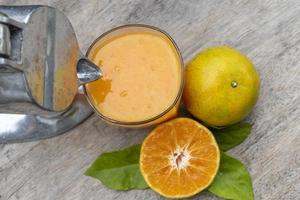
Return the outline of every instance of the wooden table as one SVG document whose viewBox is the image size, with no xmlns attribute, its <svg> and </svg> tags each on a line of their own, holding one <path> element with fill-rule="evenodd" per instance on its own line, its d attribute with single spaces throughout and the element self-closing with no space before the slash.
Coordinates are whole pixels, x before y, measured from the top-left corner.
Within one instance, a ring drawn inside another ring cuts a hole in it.
<svg viewBox="0 0 300 200">
<path fill-rule="evenodd" d="M 61 10 L 70 18 L 75 30 L 84 53 L 92 41 L 102 33 L 116 26 L 131 23 L 144 23 L 159 27 L 170 33 L 178 44 L 186 62 L 199 51 L 207 47 L 215 45 L 229 45 L 239 49 L 250 57 L 256 66 L 261 76 L 261 86 L 260 97 L 256 107 L 247 120 L 254 123 L 253 131 L 245 142 L 229 153 L 240 159 L 247 165 L 253 180 L 255 196 L 257 200 L 293 200 L 300 199 L 300 1 L 262 0 L 253 1 L 247 0 L 237 0 L 225 1 L 219 0 L 207 1 L 189 0 L 185 1 L 159 0 L 140 0 L 134 1 L 122 0 L 60 0 L 50 1 L 28 0 L 0 0 L 0 4 L 48 4 Z M 106 188 L 99 182 L 91 178 L 85 177 L 83 173 L 97 156 L 102 152 L 114 150 L 133 144 L 141 142 L 147 133 L 148 129 L 136 130 L 114 127 L 103 122 L 95 115 L 73 130 L 59 137 L 36 142 L 17 144 L 0 145 L 0 200 L 44 200 L 77 199 L 84 200 L 97 199 L 106 200 L 115 199 L 144 200 L 163 199 L 150 190 L 122 192 L 117 192 Z M 218 199 L 212 195 L 203 193 L 191 199 Z"/>
</svg>

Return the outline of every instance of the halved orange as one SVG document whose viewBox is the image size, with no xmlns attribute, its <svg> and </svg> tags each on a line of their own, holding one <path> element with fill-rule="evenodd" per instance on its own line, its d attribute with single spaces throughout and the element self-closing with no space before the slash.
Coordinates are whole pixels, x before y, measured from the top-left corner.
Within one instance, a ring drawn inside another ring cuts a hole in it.
<svg viewBox="0 0 300 200">
<path fill-rule="evenodd" d="M 178 118 L 157 126 L 147 137 L 142 144 L 140 159 L 140 168 L 145 180 L 150 187 L 161 195 L 168 198 L 181 198 L 193 196 L 206 188 L 210 185 L 217 173 L 219 167 L 220 157 L 219 148 L 213 135 L 208 129 L 192 119 L 184 118 Z"/>
</svg>

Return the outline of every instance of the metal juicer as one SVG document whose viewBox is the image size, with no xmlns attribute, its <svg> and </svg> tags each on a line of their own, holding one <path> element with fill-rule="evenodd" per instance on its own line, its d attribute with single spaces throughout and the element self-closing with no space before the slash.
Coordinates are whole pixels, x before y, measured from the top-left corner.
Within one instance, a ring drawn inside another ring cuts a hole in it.
<svg viewBox="0 0 300 200">
<path fill-rule="evenodd" d="M 93 113 L 93 109 L 88 103 L 85 96 L 80 90 L 80 86 L 86 83 L 99 79 L 102 75 L 101 70 L 85 57 L 80 51 L 76 36 L 71 24 L 65 15 L 61 12 L 54 8 L 45 6 L 0 6 L 0 143 L 21 142 L 47 138 L 58 135 L 74 127 L 83 121 Z"/>
</svg>

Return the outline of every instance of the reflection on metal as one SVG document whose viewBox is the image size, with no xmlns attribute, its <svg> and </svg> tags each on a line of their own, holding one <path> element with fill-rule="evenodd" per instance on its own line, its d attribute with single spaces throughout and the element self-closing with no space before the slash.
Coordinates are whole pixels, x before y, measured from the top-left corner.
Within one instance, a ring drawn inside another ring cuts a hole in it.
<svg viewBox="0 0 300 200">
<path fill-rule="evenodd" d="M 77 76 L 80 85 L 93 81 L 99 79 L 99 77 L 102 77 L 102 72 L 97 66 L 87 59 L 85 58 L 83 58 L 79 60 L 77 67 Z"/>
<path fill-rule="evenodd" d="M 69 130 L 77 125 L 91 115 L 93 111 L 91 107 L 87 105 L 86 99 L 84 95 L 77 95 L 74 102 L 68 111 L 64 112 L 57 116 L 46 116 L 31 114 L 0 114 L 0 143 L 22 142 L 43 139 L 59 135 Z"/>
<path fill-rule="evenodd" d="M 92 110 L 86 101 L 84 96 L 78 94 L 78 87 L 82 84 L 99 79 L 102 75 L 101 70 L 81 54 L 73 28 L 66 16 L 59 11 L 51 7 L 43 6 L 0 6 L 0 143 L 30 140 L 50 137 L 61 133 L 75 126 L 91 114 Z M 5 122 L 10 120 L 10 124 Z"/>
</svg>

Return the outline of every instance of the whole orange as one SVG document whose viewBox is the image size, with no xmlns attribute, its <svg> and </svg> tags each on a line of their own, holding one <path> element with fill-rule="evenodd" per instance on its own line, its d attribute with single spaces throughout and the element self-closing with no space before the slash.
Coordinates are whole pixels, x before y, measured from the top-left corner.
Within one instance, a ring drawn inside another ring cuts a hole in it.
<svg viewBox="0 0 300 200">
<path fill-rule="evenodd" d="M 256 102 L 259 94 L 260 83 L 258 74 L 252 62 L 244 55 L 237 50 L 226 46 L 221 46 L 219 47 L 209 48 L 201 52 L 190 62 L 186 65 L 185 86 L 183 96 L 186 107 L 192 115 L 210 126 L 225 126 L 237 123 L 247 116 L 252 109 Z"/>
</svg>

